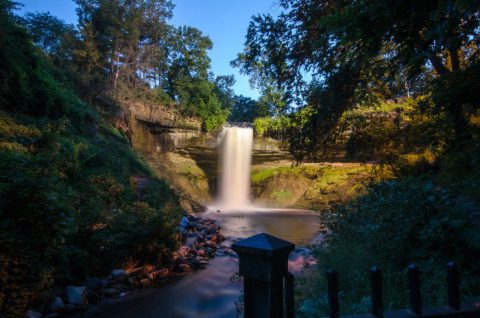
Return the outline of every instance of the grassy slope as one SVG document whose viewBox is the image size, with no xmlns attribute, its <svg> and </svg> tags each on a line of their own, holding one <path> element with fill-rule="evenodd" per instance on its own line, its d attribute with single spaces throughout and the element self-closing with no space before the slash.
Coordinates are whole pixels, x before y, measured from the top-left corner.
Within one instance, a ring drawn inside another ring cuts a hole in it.
<svg viewBox="0 0 480 318">
<path fill-rule="evenodd" d="M 160 263 L 168 260 L 168 254 L 176 246 L 175 229 L 179 221 L 180 211 L 177 197 L 165 182 L 155 177 L 152 171 L 130 147 L 126 138 L 108 124 L 108 118 L 101 116 L 98 108 L 82 101 L 64 81 L 67 76 L 50 64 L 48 58 L 33 45 L 26 31 L 4 7 L 0 6 L 0 48 L 0 156 L 0 316 L 21 317 L 28 308 L 40 308 L 66 284 L 82 284 L 86 278 L 107 273 L 114 267 L 122 265 L 126 262 L 147 263 Z M 149 180 L 139 186 L 139 177 Z"/>
</svg>

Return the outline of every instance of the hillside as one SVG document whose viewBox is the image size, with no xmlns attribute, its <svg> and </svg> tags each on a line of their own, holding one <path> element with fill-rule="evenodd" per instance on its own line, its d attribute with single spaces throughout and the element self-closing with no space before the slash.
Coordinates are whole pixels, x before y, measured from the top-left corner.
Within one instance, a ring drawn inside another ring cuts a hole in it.
<svg viewBox="0 0 480 318">
<path fill-rule="evenodd" d="M 178 197 L 163 180 L 158 179 L 143 159 L 135 153 L 125 135 L 110 124 L 111 119 L 103 107 L 81 100 L 65 80 L 65 74 L 39 49 L 33 45 L 26 30 L 16 23 L 16 17 L 11 14 L 11 2 L 0 1 L 0 27 L 2 34 L 0 41 L 0 156 L 0 316 L 21 317 L 28 307 L 40 308 L 65 285 L 79 283 L 92 276 L 108 274 L 113 268 L 125 266 L 126 262 L 140 264 L 161 264 L 169 260 L 171 251 L 178 245 L 175 233 L 181 214 Z"/>
</svg>

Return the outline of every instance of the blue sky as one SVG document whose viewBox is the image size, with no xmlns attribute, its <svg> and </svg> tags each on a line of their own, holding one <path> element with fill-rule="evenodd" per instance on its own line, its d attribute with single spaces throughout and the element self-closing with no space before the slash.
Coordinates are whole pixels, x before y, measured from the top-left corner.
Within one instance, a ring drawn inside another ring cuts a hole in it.
<svg viewBox="0 0 480 318">
<path fill-rule="evenodd" d="M 248 24 L 252 15 L 259 13 L 269 13 L 276 16 L 281 10 L 275 0 L 173 0 L 176 6 L 174 10 L 174 16 L 171 22 L 175 25 L 188 25 L 198 28 L 212 39 L 214 46 L 209 55 L 212 62 L 212 70 L 217 75 L 235 75 L 236 81 L 234 88 L 236 94 L 241 94 L 256 99 L 260 94 L 249 86 L 248 77 L 239 74 L 238 69 L 231 68 L 230 63 L 242 49 Z M 77 19 L 75 11 L 75 3 L 71 0 L 19 0 L 24 6 L 20 12 L 43 12 L 47 11 L 69 23 L 76 24 Z"/>
</svg>

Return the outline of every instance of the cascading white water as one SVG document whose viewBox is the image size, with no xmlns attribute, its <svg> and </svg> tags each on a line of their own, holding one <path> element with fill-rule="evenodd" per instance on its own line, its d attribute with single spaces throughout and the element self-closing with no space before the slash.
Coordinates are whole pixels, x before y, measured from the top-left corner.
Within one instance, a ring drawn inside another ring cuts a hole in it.
<svg viewBox="0 0 480 318">
<path fill-rule="evenodd" d="M 222 134 L 221 163 L 221 171 L 219 189 L 218 208 L 228 210 L 233 210 L 242 208 L 249 204 L 250 200 L 250 168 L 252 155 L 253 133 L 253 128 L 228 127 L 230 128 L 225 128 Z"/>
</svg>

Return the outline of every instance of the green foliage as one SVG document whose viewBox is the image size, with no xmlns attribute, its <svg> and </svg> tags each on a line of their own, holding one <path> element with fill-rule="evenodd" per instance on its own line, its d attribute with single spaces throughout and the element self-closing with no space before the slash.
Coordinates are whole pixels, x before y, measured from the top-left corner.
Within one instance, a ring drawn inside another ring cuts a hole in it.
<svg viewBox="0 0 480 318">
<path fill-rule="evenodd" d="M 0 71 L 2 78 L 0 88 L 0 211 L 0 316 L 22 317 L 27 308 L 42 306 L 49 296 L 49 290 L 69 284 L 80 284 L 89 276 L 104 275 L 114 267 L 121 266 L 128 261 L 143 263 L 162 263 L 167 259 L 171 250 L 176 247 L 175 228 L 179 221 L 180 214 L 178 198 L 165 182 L 155 178 L 149 167 L 131 149 L 125 137 L 107 123 L 90 104 L 83 102 L 60 80 L 69 77 L 51 65 L 49 59 L 32 45 L 26 30 L 19 26 L 11 13 L 12 5 L 10 1 L 0 0 L 0 27 L 2 31 Z M 145 180 L 142 185 L 134 183 L 139 177 Z"/>
<path fill-rule="evenodd" d="M 55 62 L 64 66 L 66 61 L 72 61 L 75 56 L 75 49 L 77 45 L 78 37 L 77 31 L 73 25 L 67 25 L 61 20 L 47 13 L 27 13 L 25 17 L 24 23 L 32 37 L 35 44 L 41 48 L 45 52 L 55 59 Z"/>
<path fill-rule="evenodd" d="M 212 47 L 212 41 L 199 30 L 190 26 L 174 27 L 167 22 L 172 16 L 173 4 L 168 0 L 137 0 L 131 1 L 77 0 L 78 29 L 46 13 L 27 14 L 21 21 L 26 29 L 14 24 L 8 25 L 13 31 L 5 30 L 12 42 L 17 36 L 30 37 L 41 50 L 32 50 L 32 44 L 28 41 L 20 42 L 26 44 L 22 52 L 3 51 L 5 65 L 10 67 L 3 85 L 33 87 L 32 91 L 22 91 L 15 104 L 16 109 L 24 110 L 27 106 L 34 111 L 39 100 L 52 106 L 46 110 L 57 112 L 60 117 L 64 110 L 56 108 L 68 94 L 60 90 L 54 95 L 54 78 L 73 88 L 83 99 L 92 103 L 100 97 L 118 99 L 146 99 L 156 94 L 155 102 L 175 106 L 187 115 L 201 117 L 204 130 L 213 130 L 225 122 L 228 111 L 233 106 L 233 76 L 220 76 L 215 79 L 211 76 L 208 52 Z M 42 53 L 46 54 L 55 67 L 48 64 L 36 67 L 36 63 L 43 61 Z M 29 72 L 30 68 L 38 68 L 39 72 Z M 2 96 L 12 90 L 5 87 Z M 9 19 L 14 20 L 13 14 L 8 13 Z M 14 47 L 5 42 L 7 49 Z M 34 81 L 38 86 L 30 86 Z M 4 40 L 10 41 L 8 36 Z"/>
<path fill-rule="evenodd" d="M 459 145 L 456 149 L 450 151 L 443 160 L 441 168 L 438 173 L 437 177 L 438 181 L 442 186 L 447 187 L 452 191 L 460 195 L 465 197 L 463 201 L 465 205 L 469 205 L 473 207 L 480 205 L 480 186 L 479 182 L 480 178 L 480 144 L 477 140 L 473 140 L 467 143 Z"/>
<path fill-rule="evenodd" d="M 2 80 L 0 84 L 0 101 L 2 108 L 11 111 L 19 111 L 38 116 L 45 116 L 60 117 L 64 115 L 66 110 L 65 103 L 70 102 L 68 94 L 63 88 L 58 86 L 52 74 L 52 67 L 40 56 L 42 55 L 31 43 L 28 34 L 25 29 L 15 23 L 15 18 L 11 13 L 2 10 L 0 13 L 0 29 L 3 35 L 0 40 L 0 45 L 2 49 L 0 52 L 0 72 Z"/>
<path fill-rule="evenodd" d="M 227 109 L 223 109 L 220 101 L 214 91 L 214 84 L 207 80 L 197 79 L 189 79 L 185 78 L 178 82 L 177 83 L 177 88 L 182 106 L 185 113 L 189 115 L 195 115 L 201 118 L 203 123 L 203 129 L 206 131 L 210 131 L 220 127 L 225 122 L 229 112 Z"/>
<path fill-rule="evenodd" d="M 375 107 L 360 107 L 352 111 L 347 112 L 342 120 L 342 125 L 346 126 L 348 131 L 345 143 L 346 156 L 350 159 L 362 161 L 374 161 L 384 164 L 388 164 L 397 176 L 413 173 L 414 174 L 425 173 L 436 165 L 435 161 L 447 151 L 447 145 L 452 143 L 453 127 L 443 115 L 436 113 L 427 103 L 429 98 L 421 96 L 415 99 L 406 99 L 400 103 L 383 103 Z"/>
<path fill-rule="evenodd" d="M 384 273 L 385 298 L 386 310 L 408 307 L 408 291 L 406 269 L 409 263 L 416 262 L 422 270 L 422 284 L 425 306 L 440 306 L 445 304 L 444 281 L 445 265 L 449 259 L 456 261 L 462 269 L 463 277 L 468 277 L 461 285 L 463 295 L 478 295 L 478 263 L 474 260 L 480 256 L 480 241 L 478 235 L 470 235 L 478 231 L 478 224 L 471 223 L 472 211 L 458 204 L 458 198 L 452 195 L 449 191 L 436 188 L 431 180 L 404 179 L 400 181 L 390 181 L 370 186 L 367 194 L 348 204 L 338 205 L 329 212 L 320 215 L 321 222 L 331 231 L 318 249 L 319 273 L 331 268 L 339 272 L 340 301 L 343 312 L 355 313 L 368 311 L 368 297 L 370 290 L 368 271 L 371 266 L 378 265 Z M 318 274 L 320 276 L 308 279 L 314 284 L 303 281 L 304 296 L 311 299 L 302 305 L 305 309 L 304 317 L 316 316 L 307 313 L 308 309 L 315 312 L 317 316 L 326 312 L 326 289 L 323 274 Z"/>
<path fill-rule="evenodd" d="M 292 142 L 307 146 L 292 150 L 298 159 L 317 155 L 340 136 L 342 114 L 356 106 L 376 103 L 380 100 L 402 96 L 430 95 L 435 107 L 454 128 L 455 140 L 461 140 L 470 138 L 468 118 L 478 106 L 475 96 L 478 84 L 477 67 L 479 57 L 478 50 L 478 3 L 474 1 L 456 1 L 408 2 L 395 0 L 383 1 L 356 1 L 335 2 L 316 0 L 285 0 L 280 2 L 284 12 L 275 17 L 268 14 L 254 16 L 249 26 L 244 50 L 232 64 L 241 67 L 242 72 L 250 75 L 252 80 L 285 92 L 284 101 L 292 101 L 297 96 L 314 110 L 306 124 L 295 131 Z"/>
<path fill-rule="evenodd" d="M 254 130 L 259 137 L 262 137 L 268 135 L 274 136 L 278 136 L 286 131 L 290 126 L 290 118 L 285 116 L 280 116 L 276 117 L 264 117 L 256 118 L 253 123 Z"/>
<path fill-rule="evenodd" d="M 241 96 L 235 96 L 235 100 L 229 117 L 229 121 L 236 122 L 254 122 L 254 120 L 260 117 L 267 117 L 271 115 L 268 105 L 260 103 L 251 98 L 240 95 Z"/>
</svg>

